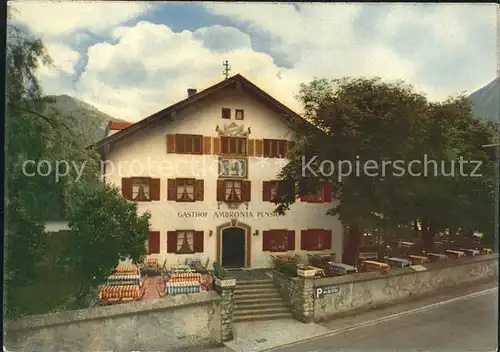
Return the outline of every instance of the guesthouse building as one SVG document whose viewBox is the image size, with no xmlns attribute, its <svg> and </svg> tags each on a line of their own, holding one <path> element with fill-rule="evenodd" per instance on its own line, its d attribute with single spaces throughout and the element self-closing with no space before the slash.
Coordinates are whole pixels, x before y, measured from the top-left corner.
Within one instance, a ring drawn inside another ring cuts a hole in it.
<svg viewBox="0 0 500 352">
<path fill-rule="evenodd" d="M 287 162 L 286 155 L 294 146 L 296 135 L 289 122 L 302 118 L 245 78 L 238 74 L 199 92 L 189 88 L 185 99 L 134 124 L 109 124 L 109 134 L 96 144 L 104 162 L 103 175 L 105 181 L 118 187 L 126 199 L 137 202 L 140 212 L 150 211 L 151 231 L 147 245 L 149 256 L 157 258 L 161 265 L 184 264 L 187 258 L 196 258 L 209 263 L 218 262 L 226 267 L 249 268 L 263 268 L 271 266 L 271 254 L 299 254 L 307 262 L 307 254 L 322 253 L 335 253 L 337 260 L 342 257 L 343 227 L 336 217 L 325 214 L 326 210 L 335 206 L 330 189 L 326 184 L 319 193 L 297 199 L 285 216 L 277 216 L 274 212 L 276 205 L 272 202 L 278 185 L 277 176 Z"/>
</svg>

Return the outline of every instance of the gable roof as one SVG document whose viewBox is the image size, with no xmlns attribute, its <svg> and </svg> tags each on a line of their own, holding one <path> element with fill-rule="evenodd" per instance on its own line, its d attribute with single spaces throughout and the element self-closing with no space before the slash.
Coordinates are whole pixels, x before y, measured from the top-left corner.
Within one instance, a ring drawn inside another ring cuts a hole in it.
<svg viewBox="0 0 500 352">
<path fill-rule="evenodd" d="M 161 119 L 172 119 L 173 114 L 223 89 L 231 86 L 235 86 L 249 93 L 266 105 L 277 112 L 285 119 L 293 123 L 304 124 L 310 127 L 314 125 L 295 112 L 281 103 L 258 87 L 240 74 L 235 75 L 216 84 L 208 88 L 190 96 L 183 100 L 147 117 L 142 120 L 127 127 L 118 132 L 103 139 L 90 146 L 99 149 L 111 143 L 122 139 L 128 136 L 152 123 Z"/>
</svg>

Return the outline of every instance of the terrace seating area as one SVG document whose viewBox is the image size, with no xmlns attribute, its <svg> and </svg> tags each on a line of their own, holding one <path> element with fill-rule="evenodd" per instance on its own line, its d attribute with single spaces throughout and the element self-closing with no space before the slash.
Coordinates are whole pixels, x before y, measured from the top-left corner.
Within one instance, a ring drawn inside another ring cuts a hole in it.
<svg viewBox="0 0 500 352">
<path fill-rule="evenodd" d="M 160 266 L 156 258 L 147 258 L 143 265 L 120 264 L 108 278 L 107 282 L 99 288 L 99 294 L 98 305 L 104 305 L 119 304 L 134 301 L 158 299 L 178 294 L 207 292 L 213 290 L 213 274 L 197 260 L 189 260 L 183 265 L 173 265 L 168 269 Z"/>
<path fill-rule="evenodd" d="M 416 243 L 408 241 L 401 241 L 387 247 L 385 254 L 375 248 L 363 248 L 364 250 L 369 249 L 373 251 L 359 252 L 357 264 L 353 266 L 342 263 L 337 260 L 335 253 L 327 254 L 308 254 L 305 263 L 299 255 L 270 255 L 274 268 L 288 276 L 295 276 L 298 269 L 314 270 L 316 278 L 338 276 L 370 271 L 381 271 L 386 272 L 393 268 L 407 267 L 426 264 L 442 260 L 451 260 L 467 256 L 485 255 L 493 253 L 492 248 L 487 248 L 471 246 L 458 246 L 452 243 L 436 243 L 436 249 L 432 252 L 427 253 L 420 247 Z"/>
</svg>

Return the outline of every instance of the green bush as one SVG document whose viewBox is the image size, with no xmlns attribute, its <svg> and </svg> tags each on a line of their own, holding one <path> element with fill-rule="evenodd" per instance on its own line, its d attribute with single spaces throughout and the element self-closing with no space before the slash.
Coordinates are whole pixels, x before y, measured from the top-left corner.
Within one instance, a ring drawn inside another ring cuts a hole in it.
<svg viewBox="0 0 500 352">
<path fill-rule="evenodd" d="M 229 275 L 227 271 L 219 264 L 215 262 L 213 265 L 216 277 L 220 279 L 223 279 L 228 277 Z"/>
<path fill-rule="evenodd" d="M 297 275 L 297 265 L 294 263 L 284 263 L 279 265 L 277 270 L 282 273 L 288 277 L 296 277 Z"/>
</svg>

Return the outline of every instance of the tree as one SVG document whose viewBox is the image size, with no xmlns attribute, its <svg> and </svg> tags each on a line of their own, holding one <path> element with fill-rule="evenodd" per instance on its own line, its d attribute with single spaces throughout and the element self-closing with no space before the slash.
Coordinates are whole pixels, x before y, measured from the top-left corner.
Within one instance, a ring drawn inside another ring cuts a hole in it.
<svg viewBox="0 0 500 352">
<path fill-rule="evenodd" d="M 348 175 L 348 166 L 343 170 L 337 170 L 330 176 L 302 175 L 302 155 L 307 160 L 316 155 L 318 161 L 314 163 L 316 170 L 322 160 L 331 160 L 336 167 L 348 161 L 354 168 L 357 162 L 362 167 L 366 162 L 373 161 L 380 165 L 382 161 L 403 160 L 414 143 L 413 139 L 420 123 L 419 116 L 426 113 L 427 103 L 423 96 L 413 93 L 411 89 L 400 82 L 392 84 L 384 83 L 379 79 L 359 79 L 345 78 L 330 82 L 326 80 L 316 80 L 308 85 L 302 85 L 298 98 L 304 105 L 306 118 L 322 130 L 315 132 L 308 132 L 297 145 L 289 163 L 283 170 L 280 177 L 296 184 L 295 194 L 302 195 L 324 182 L 330 183 L 340 204 L 328 213 L 338 215 L 349 231 L 345 262 L 355 264 L 364 229 L 372 226 L 380 220 L 378 214 L 384 214 L 386 221 L 396 224 L 411 217 L 401 204 L 406 202 L 405 192 L 397 188 L 404 186 L 405 179 L 392 176 L 390 164 L 384 174 L 381 168 L 377 174 L 368 174 L 361 169 L 358 175 L 353 168 L 353 174 Z M 284 213 L 296 196 L 282 188 L 279 192 L 279 203 L 277 212 Z M 342 171 L 347 176 L 339 177 Z"/>
<path fill-rule="evenodd" d="M 46 221 L 56 218 L 73 218 L 73 229 L 71 246 L 64 254 L 62 262 L 67 265 L 68 275 L 82 275 L 88 282 L 90 273 L 98 279 L 104 279 L 104 273 L 108 272 L 112 256 L 114 266 L 123 255 L 138 259 L 144 251 L 143 235 L 145 230 L 143 224 L 147 217 L 137 217 L 132 205 L 124 205 L 124 200 L 99 183 L 99 156 L 95 151 L 87 149 L 82 136 L 71 128 L 74 124 L 70 117 L 62 115 L 50 105 L 51 101 L 44 97 L 36 73 L 41 64 L 52 64 L 50 59 L 41 41 L 9 22 L 7 44 L 7 89 L 6 100 L 7 158 L 6 163 L 7 175 L 6 210 L 7 214 L 5 283 L 7 287 L 7 316 L 30 314 L 29 301 L 32 297 L 22 298 L 19 293 L 41 284 L 44 279 L 42 273 L 48 271 L 47 234 L 44 230 Z M 36 163 L 43 161 L 54 167 L 58 163 L 66 161 L 72 169 L 70 173 L 57 179 L 53 171 L 47 177 L 32 173 L 34 168 L 22 168 L 27 160 Z M 91 247 L 92 242 L 84 242 L 80 245 L 91 251 L 77 252 L 78 244 L 75 240 L 81 237 L 89 240 L 88 232 L 94 230 L 93 236 L 107 244 L 116 242 L 116 233 L 129 234 L 140 227 L 140 231 L 123 240 L 117 249 L 107 246 L 104 253 L 102 248 Z M 105 224 L 103 212 L 109 212 L 105 217 L 119 221 L 120 230 L 104 228 L 100 224 Z M 86 256 L 93 257 L 95 253 L 102 253 L 103 263 L 99 264 Z M 88 263 L 87 267 L 79 268 L 73 263 Z M 110 200 L 100 202 L 105 196 L 111 196 Z M 93 204 L 93 213 L 89 213 L 89 204 Z M 75 173 L 74 166 L 81 170 L 81 174 Z M 87 214 L 87 224 L 83 218 L 83 213 Z M 85 281 L 83 286 L 87 287 L 90 283 Z"/>
<path fill-rule="evenodd" d="M 69 208 L 71 187 L 77 182 L 85 182 L 96 178 L 98 174 L 98 158 L 96 154 L 85 150 L 81 144 L 79 136 L 68 127 L 71 121 L 54 110 L 47 109 L 51 101 L 44 97 L 36 73 L 41 64 L 51 65 L 51 60 L 41 41 L 9 21 L 7 31 L 6 59 L 7 73 L 6 107 L 7 151 L 6 169 L 7 173 L 6 215 L 6 257 L 7 315 L 23 314 L 19 299 L 19 290 L 39 282 L 38 273 L 45 262 L 47 241 L 47 235 L 44 231 L 45 222 L 56 214 L 64 217 L 65 210 Z M 28 161 L 36 162 L 45 161 L 53 167 L 57 161 L 64 160 L 79 166 L 86 164 L 79 179 L 74 172 L 57 180 L 53 171 L 47 177 L 32 173 L 34 164 L 29 164 L 31 168 L 23 168 Z M 8 19 L 12 18 L 11 12 Z"/>
<path fill-rule="evenodd" d="M 146 213 L 140 216 L 137 213 L 137 204 L 129 202 L 121 196 L 119 190 L 104 184 L 97 184 L 92 187 L 84 184 L 73 191 L 74 205 L 69 220 L 71 231 L 69 238 L 69 243 L 64 262 L 68 269 L 68 273 L 75 274 L 82 279 L 81 288 L 78 298 L 82 298 L 88 293 L 89 289 L 99 283 L 109 275 L 116 266 L 118 259 L 122 260 L 131 259 L 136 263 L 143 260 L 146 253 L 145 245 L 149 232 L 149 222 L 150 214 Z"/>
<path fill-rule="evenodd" d="M 438 161 L 433 170 L 428 170 L 430 176 L 415 178 L 411 201 L 416 206 L 413 210 L 418 221 L 421 225 L 421 230 L 424 249 L 430 252 L 433 248 L 433 239 L 436 234 L 448 230 L 452 235 L 460 228 L 470 232 L 486 230 L 490 234 L 494 223 L 495 182 L 495 160 L 481 146 L 489 143 L 493 140 L 497 130 L 492 123 L 475 119 L 472 114 L 472 107 L 469 99 L 463 96 L 459 96 L 440 103 L 432 103 L 429 107 L 429 117 L 425 122 L 424 130 L 429 138 L 422 139 L 422 145 L 414 152 L 428 155 L 429 159 Z M 480 167 L 476 170 L 475 162 L 480 163 Z"/>
<path fill-rule="evenodd" d="M 492 208 L 492 162 L 484 163 L 489 176 L 477 179 L 455 176 L 450 178 L 441 174 L 440 161 L 449 164 L 461 156 L 466 159 L 474 157 L 487 162 L 487 156 L 480 146 L 487 143 L 495 133 L 490 127 L 485 127 L 473 119 L 469 102 L 462 96 L 439 103 L 431 103 L 403 82 L 385 83 L 379 79 L 345 78 L 331 81 L 321 79 L 302 86 L 298 98 L 304 106 L 305 116 L 318 129 L 301 130 L 301 126 L 295 126 L 300 132 L 301 137 L 294 150 L 289 156 L 291 162 L 281 171 L 280 178 L 286 181 L 278 192 L 277 211 L 282 214 L 287 211 L 297 195 L 301 196 L 315 189 L 322 183 L 330 183 L 339 202 L 335 208 L 329 210 L 329 214 L 338 216 L 348 229 L 347 244 L 344 261 L 351 264 L 356 262 L 364 228 L 380 227 L 386 230 L 418 222 L 423 224 L 423 244 L 426 249 L 432 248 L 432 235 L 442 229 L 453 227 L 475 228 L 492 221 L 483 218 L 473 206 L 480 198 L 482 212 Z M 312 173 L 304 174 L 304 165 L 316 156 L 311 168 L 317 171 L 323 160 L 330 160 L 337 169 L 330 173 L 316 175 Z M 437 174 L 415 176 L 415 172 L 424 172 L 423 158 L 427 155 L 428 159 L 438 161 Z M 413 165 L 412 170 L 408 169 L 410 161 L 420 161 L 420 165 Z M 360 166 L 359 174 L 355 168 L 356 163 Z M 375 165 L 375 170 L 364 167 Z M 349 175 L 349 164 L 353 167 Z"/>
</svg>

